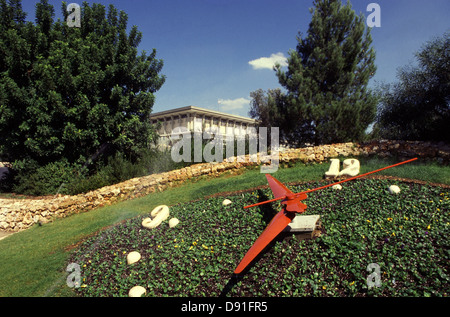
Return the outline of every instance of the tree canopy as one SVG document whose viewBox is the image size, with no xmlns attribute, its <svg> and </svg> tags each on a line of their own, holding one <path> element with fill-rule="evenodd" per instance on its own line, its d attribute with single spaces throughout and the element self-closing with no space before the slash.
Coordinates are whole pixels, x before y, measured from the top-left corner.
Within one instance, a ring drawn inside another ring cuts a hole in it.
<svg viewBox="0 0 450 317">
<path fill-rule="evenodd" d="M 44 0 L 36 4 L 34 23 L 26 20 L 26 13 L 22 11 L 21 0 L 0 0 L 0 140 L 0 157 L 7 161 L 30 160 L 42 165 L 64 159 L 70 162 L 83 162 L 106 147 L 111 153 L 120 152 L 130 156 L 136 155 L 139 149 L 147 147 L 155 136 L 155 132 L 148 119 L 153 107 L 156 92 L 163 85 L 165 77 L 160 74 L 164 62 L 156 57 L 156 51 L 137 53 L 143 35 L 134 25 L 127 32 L 128 16 L 124 11 L 119 11 L 112 5 L 106 6 L 83 2 L 81 10 L 81 27 L 68 27 L 67 22 L 67 3 L 63 2 L 61 9 L 65 20 L 55 20 L 54 7 Z"/>
<path fill-rule="evenodd" d="M 354 141 L 363 137 L 368 126 L 374 121 L 377 101 L 375 95 L 367 88 L 368 82 L 375 72 L 375 53 L 371 45 L 370 29 L 366 28 L 364 15 L 357 16 L 349 3 L 343 6 L 340 0 L 315 0 L 311 9 L 312 17 L 306 37 L 302 38 L 302 32 L 297 37 L 297 47 L 289 53 L 287 71 L 283 70 L 280 65 L 275 66 L 280 84 L 287 90 L 285 98 L 277 98 L 283 102 L 271 104 L 271 113 L 277 113 L 278 122 L 271 122 L 272 125 L 279 124 L 284 137 L 294 144 L 302 144 L 307 143 L 320 144 L 338 142 Z M 255 108 L 253 117 L 260 117 Z"/>
<path fill-rule="evenodd" d="M 420 51 L 416 53 L 417 65 L 410 65 L 399 68 L 397 77 L 399 81 L 395 83 L 383 85 L 380 89 L 381 98 L 374 130 L 374 136 L 391 139 L 438 141 L 450 141 L 450 32 L 445 34 L 426 43 Z"/>
</svg>

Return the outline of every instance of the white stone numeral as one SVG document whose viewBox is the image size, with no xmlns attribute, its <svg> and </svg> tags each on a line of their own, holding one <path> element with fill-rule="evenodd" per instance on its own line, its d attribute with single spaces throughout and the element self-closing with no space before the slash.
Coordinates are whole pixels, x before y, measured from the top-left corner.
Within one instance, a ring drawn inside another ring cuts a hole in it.
<svg viewBox="0 0 450 317">
<path fill-rule="evenodd" d="M 340 163 L 339 159 L 331 159 L 330 162 L 331 162 L 329 170 L 325 172 L 325 176 L 327 177 L 348 176 L 355 176 L 359 174 L 360 168 L 360 163 L 358 160 L 354 159 L 345 159 L 343 162 L 343 170 L 339 172 L 340 165 Z"/>
</svg>

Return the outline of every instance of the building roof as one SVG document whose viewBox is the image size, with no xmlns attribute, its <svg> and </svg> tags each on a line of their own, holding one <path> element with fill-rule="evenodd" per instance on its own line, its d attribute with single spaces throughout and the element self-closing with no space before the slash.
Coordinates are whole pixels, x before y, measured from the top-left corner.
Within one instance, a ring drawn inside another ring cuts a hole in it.
<svg viewBox="0 0 450 317">
<path fill-rule="evenodd" d="M 159 112 L 151 114 L 150 117 L 151 120 L 156 120 L 165 118 L 173 116 L 177 116 L 187 114 L 192 114 L 200 115 L 211 116 L 232 121 L 244 122 L 250 124 L 255 124 L 256 120 L 250 118 L 226 113 L 208 109 L 192 106 L 186 106 L 188 107 L 183 107 Z"/>
</svg>

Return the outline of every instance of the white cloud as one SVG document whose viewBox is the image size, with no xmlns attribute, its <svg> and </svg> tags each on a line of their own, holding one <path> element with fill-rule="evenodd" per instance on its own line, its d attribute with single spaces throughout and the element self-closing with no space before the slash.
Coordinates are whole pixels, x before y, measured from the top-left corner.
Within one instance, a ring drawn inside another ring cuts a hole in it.
<svg viewBox="0 0 450 317">
<path fill-rule="evenodd" d="M 250 99 L 242 98 L 239 98 L 235 99 L 219 99 L 217 104 L 221 105 L 221 109 L 230 111 L 231 110 L 245 109 L 244 108 L 244 107 L 249 106 L 251 100 Z"/>
<path fill-rule="evenodd" d="M 273 69 L 273 68 L 277 62 L 279 64 L 283 67 L 288 65 L 287 60 L 287 59 L 282 52 L 278 52 L 280 53 L 271 54 L 271 56 L 269 57 L 263 57 L 250 61 L 249 60 L 249 64 L 256 70 L 257 69 Z"/>
</svg>

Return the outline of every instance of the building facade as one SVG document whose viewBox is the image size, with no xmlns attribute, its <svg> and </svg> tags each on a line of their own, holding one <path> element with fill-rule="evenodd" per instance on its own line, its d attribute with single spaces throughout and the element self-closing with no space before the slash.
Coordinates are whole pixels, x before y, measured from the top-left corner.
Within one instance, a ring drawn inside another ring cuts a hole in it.
<svg viewBox="0 0 450 317">
<path fill-rule="evenodd" d="M 195 132 L 216 131 L 225 137 L 230 135 L 237 136 L 242 136 L 250 133 L 249 128 L 256 128 L 256 120 L 244 117 L 192 106 L 178 108 L 151 114 L 150 119 L 152 124 L 161 124 L 158 133 L 160 137 L 159 144 L 170 145 L 170 137 L 172 133 L 176 128 L 180 128 L 186 131 Z"/>
</svg>

